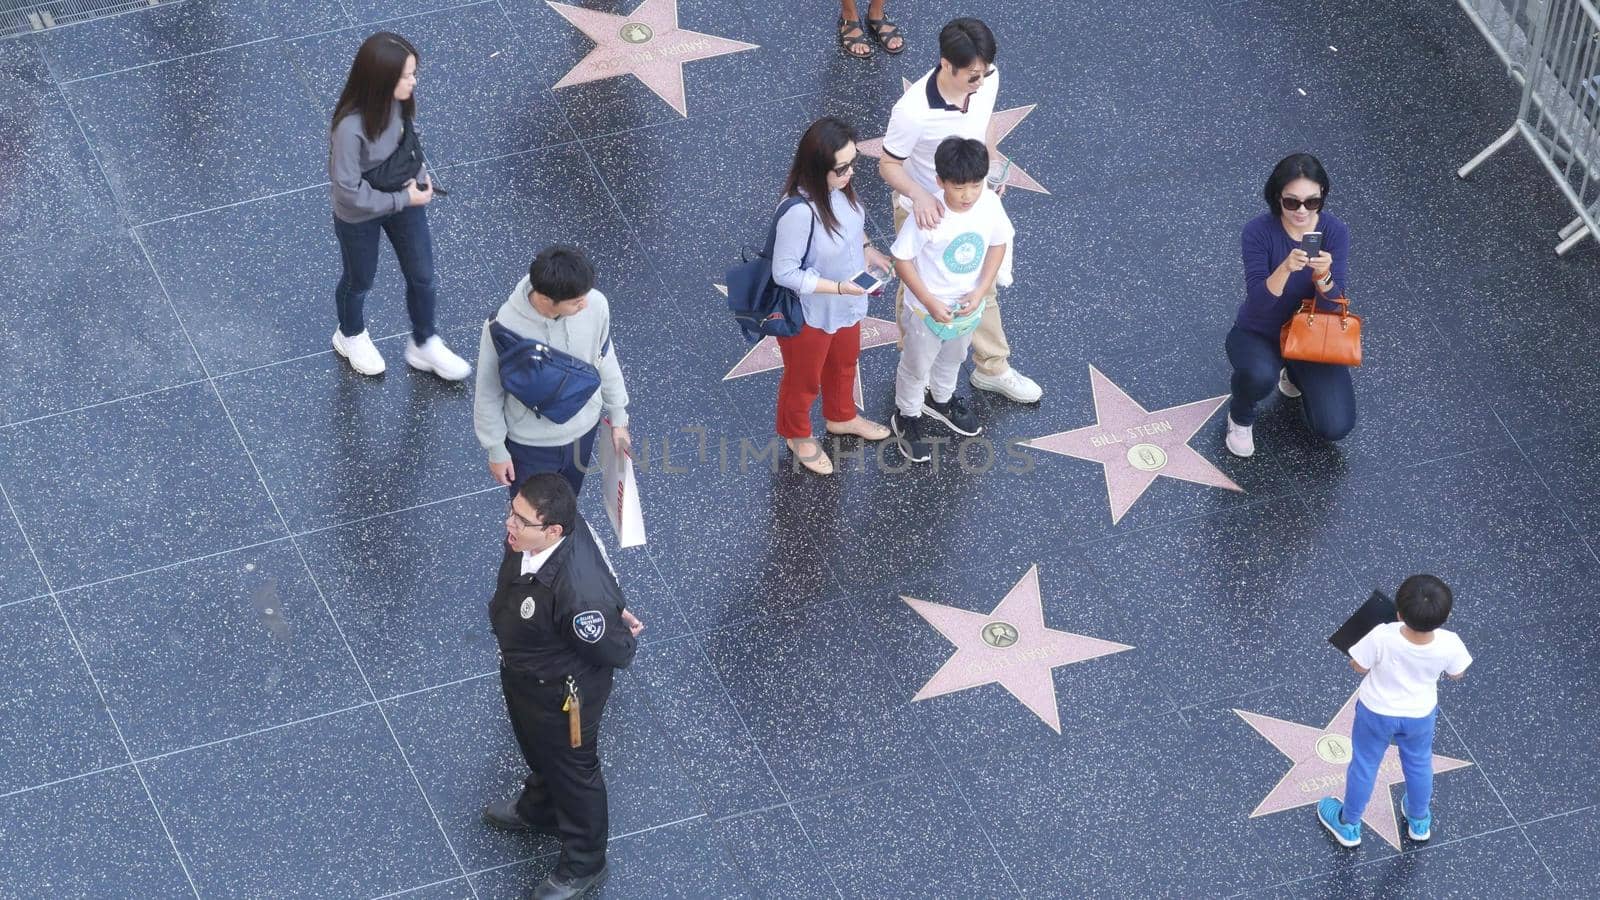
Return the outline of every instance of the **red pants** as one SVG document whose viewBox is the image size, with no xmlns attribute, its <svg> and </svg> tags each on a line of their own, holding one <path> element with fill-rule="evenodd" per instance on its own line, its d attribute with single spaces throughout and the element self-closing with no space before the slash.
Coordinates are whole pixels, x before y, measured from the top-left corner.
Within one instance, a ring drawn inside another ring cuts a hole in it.
<svg viewBox="0 0 1600 900">
<path fill-rule="evenodd" d="M 853 396 L 860 346 L 860 323 L 829 333 L 807 325 L 797 335 L 777 338 L 784 365 L 777 401 L 777 433 L 784 438 L 804 438 L 812 435 L 810 410 L 820 390 L 823 398 L 823 412 L 827 421 L 841 423 L 853 420 L 857 414 Z"/>
</svg>

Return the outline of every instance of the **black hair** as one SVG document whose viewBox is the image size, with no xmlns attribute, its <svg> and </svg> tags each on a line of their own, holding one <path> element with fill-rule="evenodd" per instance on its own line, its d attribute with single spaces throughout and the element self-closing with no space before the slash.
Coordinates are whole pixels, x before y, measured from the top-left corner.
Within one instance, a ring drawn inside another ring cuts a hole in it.
<svg viewBox="0 0 1600 900">
<path fill-rule="evenodd" d="M 531 263 L 528 272 L 532 289 L 558 303 L 567 301 L 586 295 L 594 286 L 596 276 L 592 265 L 581 249 L 566 245 L 552 245 L 541 250 Z"/>
<path fill-rule="evenodd" d="M 335 125 L 347 114 L 360 114 L 363 130 L 368 140 L 375 140 L 389 125 L 396 87 L 403 73 L 407 57 L 415 58 L 420 65 L 420 54 L 408 40 L 394 33 L 384 31 L 373 34 L 362 43 L 354 59 L 344 87 L 335 106 L 332 121 Z M 403 119 L 413 119 L 415 112 L 415 94 L 401 102 Z"/>
<path fill-rule="evenodd" d="M 953 137 L 944 138 L 937 148 L 934 157 L 936 174 L 940 181 L 953 185 L 964 185 L 984 181 L 990 165 L 988 151 L 984 144 L 976 139 Z"/>
<path fill-rule="evenodd" d="M 1277 163 L 1267 181 L 1262 195 L 1275 216 L 1282 216 L 1281 195 L 1287 185 L 1301 177 L 1318 183 L 1325 203 L 1331 187 L 1328 174 L 1318 159 L 1309 153 L 1297 152 L 1286 157 Z"/>
<path fill-rule="evenodd" d="M 837 117 L 828 116 L 815 121 L 802 136 L 783 190 L 784 197 L 805 195 L 810 198 L 820 220 L 829 234 L 839 237 L 839 222 L 828 199 L 829 194 L 828 177 L 840 150 L 858 138 L 852 126 Z M 853 207 L 859 207 L 852 180 L 841 189 Z"/>
<path fill-rule="evenodd" d="M 996 45 L 993 33 L 983 21 L 975 18 L 965 17 L 952 20 L 942 27 L 939 37 L 940 58 L 951 63 L 957 71 L 970 66 L 980 58 L 987 65 L 993 63 L 996 57 Z"/>
<path fill-rule="evenodd" d="M 1398 612 L 1405 625 L 1417 632 L 1430 632 L 1443 625 L 1452 611 L 1453 597 L 1450 587 L 1436 576 L 1421 574 L 1408 577 L 1400 586 L 1395 597 Z"/>
<path fill-rule="evenodd" d="M 519 487 L 518 495 L 531 506 L 544 525 L 560 525 L 563 537 L 572 533 L 576 516 L 576 498 L 568 481 L 559 474 L 546 472 L 533 475 Z"/>
</svg>

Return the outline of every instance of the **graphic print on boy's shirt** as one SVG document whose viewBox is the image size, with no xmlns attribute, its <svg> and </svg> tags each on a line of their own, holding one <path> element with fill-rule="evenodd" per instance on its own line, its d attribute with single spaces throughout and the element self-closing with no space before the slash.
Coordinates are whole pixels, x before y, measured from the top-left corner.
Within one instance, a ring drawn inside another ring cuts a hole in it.
<svg viewBox="0 0 1600 900">
<path fill-rule="evenodd" d="M 986 188 L 970 210 L 959 212 L 947 208 L 939 224 L 933 229 L 919 229 L 914 218 L 907 218 L 891 248 L 891 254 L 895 259 L 911 261 L 929 293 L 953 307 L 978 284 L 983 262 L 989 247 L 1009 244 L 1014 236 L 1014 229 L 998 196 Z M 906 307 L 919 315 L 927 311 L 910 290 L 905 292 Z M 943 191 L 935 195 L 944 204 Z"/>
</svg>

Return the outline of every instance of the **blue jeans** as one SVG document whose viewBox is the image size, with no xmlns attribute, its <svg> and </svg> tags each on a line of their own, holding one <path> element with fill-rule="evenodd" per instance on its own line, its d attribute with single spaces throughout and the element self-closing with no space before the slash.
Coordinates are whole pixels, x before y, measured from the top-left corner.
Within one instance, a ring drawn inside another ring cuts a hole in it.
<svg viewBox="0 0 1600 900">
<path fill-rule="evenodd" d="M 513 467 L 513 481 L 509 489 L 513 499 L 524 481 L 535 474 L 555 472 L 567 479 L 575 495 L 580 493 L 590 461 L 599 426 L 599 422 L 575 442 L 561 445 L 537 447 L 519 444 L 507 439 L 505 445 L 512 457 Z"/>
<path fill-rule="evenodd" d="M 1229 414 L 1237 425 L 1252 426 L 1256 418 L 1255 407 L 1277 387 L 1280 369 L 1287 367 L 1291 381 L 1302 391 L 1302 408 L 1307 423 L 1312 432 L 1325 440 L 1336 441 L 1346 436 L 1355 426 L 1356 412 L 1350 368 L 1346 366 L 1287 360 L 1281 358 L 1279 340 L 1234 326 L 1227 335 L 1225 346 L 1229 361 L 1233 368 Z"/>
<path fill-rule="evenodd" d="M 1352 758 L 1347 767 L 1343 819 L 1348 824 L 1359 823 L 1373 791 L 1379 766 L 1391 742 L 1397 746 L 1406 788 L 1405 813 L 1417 817 L 1428 816 L 1433 784 L 1433 742 L 1437 709 L 1422 717 L 1395 717 L 1373 713 L 1357 700 L 1351 738 Z"/>
<path fill-rule="evenodd" d="M 365 300 L 373 284 L 378 262 L 380 232 L 387 233 L 406 282 L 406 299 L 413 340 L 419 345 L 435 334 L 436 281 L 431 238 L 424 206 L 408 206 L 400 212 L 359 223 L 347 223 L 334 216 L 334 229 L 340 245 L 342 261 L 342 274 L 334 292 L 340 332 L 347 337 L 354 337 L 366 329 L 363 312 Z"/>
</svg>

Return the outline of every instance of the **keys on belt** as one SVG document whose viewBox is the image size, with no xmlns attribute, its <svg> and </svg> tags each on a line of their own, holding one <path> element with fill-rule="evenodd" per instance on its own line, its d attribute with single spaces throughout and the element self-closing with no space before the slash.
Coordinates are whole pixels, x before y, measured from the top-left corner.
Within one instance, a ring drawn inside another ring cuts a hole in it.
<svg viewBox="0 0 1600 900">
<path fill-rule="evenodd" d="M 567 695 L 562 710 L 568 714 L 569 734 L 569 743 L 572 748 L 578 748 L 582 745 L 581 700 L 575 681 L 572 676 L 566 676 Z"/>
</svg>

